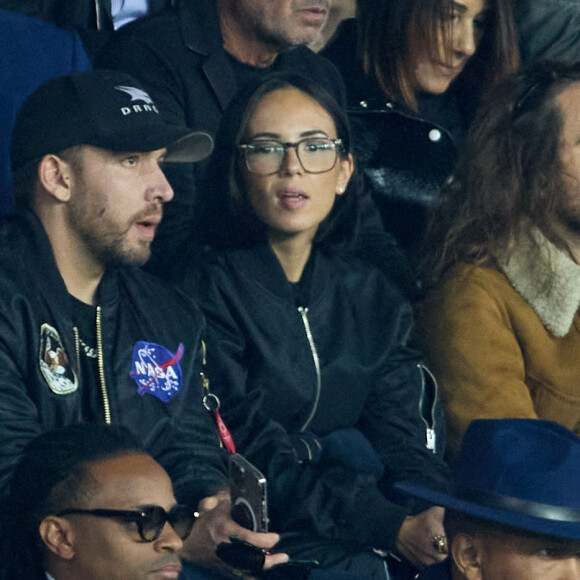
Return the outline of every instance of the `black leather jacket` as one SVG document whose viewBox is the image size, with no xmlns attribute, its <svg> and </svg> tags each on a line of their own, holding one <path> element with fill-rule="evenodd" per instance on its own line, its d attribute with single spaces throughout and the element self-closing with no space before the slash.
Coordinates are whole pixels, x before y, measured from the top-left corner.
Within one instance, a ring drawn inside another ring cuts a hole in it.
<svg viewBox="0 0 580 580">
<path fill-rule="evenodd" d="M 414 508 L 399 503 L 391 489 L 392 482 L 407 479 L 444 487 L 447 470 L 441 459 L 426 448 L 425 423 L 419 412 L 423 386 L 418 353 L 407 344 L 412 323 L 411 307 L 379 271 L 358 260 L 314 250 L 311 260 L 310 299 L 296 299 L 294 292 L 272 250 L 266 245 L 220 253 L 209 259 L 206 269 L 199 274 L 199 301 L 207 320 L 208 368 L 214 389 L 223 401 L 223 416 L 234 435 L 238 448 L 268 474 L 272 493 L 271 505 L 275 531 L 299 530 L 296 544 L 287 549 L 301 550 L 307 542 L 308 532 L 348 545 L 348 552 L 364 547 L 393 548 L 401 522 Z M 340 431 L 354 429 L 369 442 L 385 472 L 373 485 L 359 479 L 370 465 L 358 465 L 352 473 L 323 469 L 320 462 L 325 462 L 325 440 Z M 311 458 L 317 454 L 318 444 L 310 440 L 322 438 L 322 455 L 316 467 L 302 468 L 291 461 L 296 451 L 310 449 Z M 341 507 L 316 502 L 316 494 L 342 502 Z M 291 512 L 309 510 L 311 528 Z M 320 548 L 315 558 L 322 560 L 337 544 Z M 347 482 L 341 488 L 334 478 Z M 301 486 L 310 491 L 298 493 Z"/>
<path fill-rule="evenodd" d="M 418 113 L 388 99 L 380 88 L 365 75 L 357 56 L 355 20 L 346 20 L 341 26 L 335 39 L 321 54 L 333 62 L 343 75 L 347 93 L 347 107 L 358 149 L 356 152 L 372 191 L 373 198 L 381 214 L 386 230 L 392 233 L 401 246 L 413 254 L 422 241 L 426 223 L 426 211 L 436 198 L 438 188 L 453 170 L 459 146 L 469 126 L 475 110 L 478 94 L 465 85 L 456 83 L 443 95 L 425 97 L 420 100 Z"/>
<path fill-rule="evenodd" d="M 178 497 L 192 505 L 226 485 L 225 464 L 211 416 L 203 409 L 200 379 L 200 342 L 204 324 L 201 313 L 187 298 L 136 268 L 109 268 L 98 289 L 97 336 L 98 359 L 103 366 L 98 380 L 87 381 L 81 371 L 79 338 L 73 318 L 73 303 L 54 261 L 49 241 L 39 220 L 32 214 L 7 218 L 0 223 L 0 401 L 0 495 L 6 495 L 9 479 L 24 445 L 39 433 L 82 421 L 108 421 L 126 426 L 138 436 L 146 449 L 170 472 Z"/>
</svg>

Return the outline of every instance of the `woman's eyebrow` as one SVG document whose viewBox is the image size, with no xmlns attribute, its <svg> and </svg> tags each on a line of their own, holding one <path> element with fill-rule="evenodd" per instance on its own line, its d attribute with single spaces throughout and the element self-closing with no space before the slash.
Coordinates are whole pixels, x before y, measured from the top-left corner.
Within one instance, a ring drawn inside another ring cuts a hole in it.
<svg viewBox="0 0 580 580">
<path fill-rule="evenodd" d="M 301 137 L 305 137 L 317 135 L 322 135 L 327 136 L 327 134 L 324 130 L 320 129 L 315 129 L 313 130 L 312 130 L 301 133 Z"/>
<path fill-rule="evenodd" d="M 280 134 L 276 133 L 266 132 L 260 132 L 256 133 L 249 137 L 249 140 L 260 139 L 266 139 L 279 140 L 282 138 Z M 327 136 L 327 134 L 324 130 L 320 129 L 314 129 L 300 133 L 300 138 L 303 138 L 311 136 L 320 135 Z"/>
<path fill-rule="evenodd" d="M 453 1 L 452 4 L 452 10 L 455 12 L 460 12 L 458 13 L 463 14 L 465 13 L 469 10 L 467 6 L 459 2 Z M 475 16 L 480 16 L 485 15 L 491 12 L 491 10 L 487 5 Z"/>
<path fill-rule="evenodd" d="M 280 135 L 276 133 L 264 132 L 260 132 L 252 135 L 248 138 L 248 140 L 259 139 L 257 138 L 268 139 L 278 140 L 280 139 Z"/>
<path fill-rule="evenodd" d="M 468 7 L 463 4 L 454 1 L 453 3 L 452 1 L 452 9 L 455 11 L 457 11 L 463 14 L 464 13 L 468 11 Z"/>
</svg>

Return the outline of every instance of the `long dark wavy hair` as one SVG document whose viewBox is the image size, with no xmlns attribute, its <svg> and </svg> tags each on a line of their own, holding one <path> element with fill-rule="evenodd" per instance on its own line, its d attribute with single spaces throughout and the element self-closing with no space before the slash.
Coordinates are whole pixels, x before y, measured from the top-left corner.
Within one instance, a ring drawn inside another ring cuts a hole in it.
<svg viewBox="0 0 580 580">
<path fill-rule="evenodd" d="M 252 246 L 266 241 L 266 227 L 257 217 L 245 190 L 242 174 L 243 160 L 238 151 L 238 145 L 243 141 L 248 124 L 257 105 L 264 96 L 281 89 L 296 88 L 311 97 L 325 109 L 334 121 L 338 138 L 342 140 L 343 147 L 339 154 L 339 161 L 351 153 L 351 138 L 348 120 L 345 113 L 328 91 L 316 81 L 290 73 L 268 73 L 259 76 L 237 95 L 224 114 L 215 142 L 215 146 L 204 177 L 202 188 L 205 196 L 197 213 L 206 235 L 206 240 L 211 247 L 220 249 Z M 357 232 L 359 216 L 357 198 L 361 180 L 353 174 L 345 193 L 337 197 L 330 213 L 320 225 L 314 239 L 314 245 L 338 247 L 351 244 Z"/>
<path fill-rule="evenodd" d="M 559 248 L 568 251 L 568 245 L 556 225 L 567 201 L 567 190 L 560 158 L 561 139 L 564 117 L 556 99 L 561 92 L 572 84 L 580 81 L 580 63 L 571 66 L 558 63 L 543 62 L 514 75 L 503 83 L 481 108 L 471 127 L 454 173 L 444 186 L 431 215 L 426 241 L 422 275 L 427 285 L 436 283 L 450 267 L 460 262 L 481 266 L 495 266 L 498 256 L 508 257 L 520 235 L 529 235 L 531 251 L 535 251 L 536 243 L 531 233 L 531 223 Z"/>
<path fill-rule="evenodd" d="M 412 47 L 426 49 L 429 55 L 438 56 L 439 38 L 450 39 L 453 0 L 357 0 L 357 10 L 356 15 L 358 52 L 366 74 L 374 79 L 388 97 L 401 104 L 405 104 L 412 109 L 416 109 L 416 99 L 412 88 L 415 52 Z M 477 51 L 457 80 L 467 84 L 466 89 L 480 94 L 487 92 L 499 82 L 518 69 L 519 61 L 518 36 L 513 14 L 512 0 L 488 0 L 489 8 L 484 34 Z"/>
</svg>

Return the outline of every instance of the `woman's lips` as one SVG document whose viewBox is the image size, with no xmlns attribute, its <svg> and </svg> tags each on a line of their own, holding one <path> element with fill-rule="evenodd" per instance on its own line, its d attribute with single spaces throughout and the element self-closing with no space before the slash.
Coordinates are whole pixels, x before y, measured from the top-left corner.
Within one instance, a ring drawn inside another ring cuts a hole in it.
<svg viewBox="0 0 580 580">
<path fill-rule="evenodd" d="M 281 207 L 285 209 L 292 210 L 299 209 L 305 206 L 309 198 L 303 191 L 299 190 L 285 190 L 277 195 Z"/>
<path fill-rule="evenodd" d="M 453 78 L 460 74 L 463 68 L 464 63 L 460 63 L 455 65 L 447 65 L 449 64 L 438 62 L 437 66 L 444 76 Z"/>
</svg>

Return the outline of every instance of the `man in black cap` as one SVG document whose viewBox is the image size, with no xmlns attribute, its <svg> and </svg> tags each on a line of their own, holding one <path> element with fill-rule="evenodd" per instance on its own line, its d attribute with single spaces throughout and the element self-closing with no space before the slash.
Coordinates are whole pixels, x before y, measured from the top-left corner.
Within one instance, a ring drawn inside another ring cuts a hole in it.
<svg viewBox="0 0 580 580">
<path fill-rule="evenodd" d="M 446 507 L 445 526 L 447 537 L 436 537 L 432 540 L 445 551 L 447 543 L 450 555 L 448 561 L 428 569 L 419 577 L 423 580 L 580 580 L 580 440 L 578 436 L 555 422 L 530 419 L 473 420 L 464 437 L 461 450 L 454 464 L 453 485 L 449 494 L 438 493 L 419 485 L 407 482 L 396 485 L 403 491 Z"/>
<path fill-rule="evenodd" d="M 219 567 L 214 547 L 232 534 L 269 549 L 279 538 L 274 534 L 255 534 L 234 523 L 229 516 L 226 470 L 215 426 L 202 404 L 201 365 L 201 334 L 204 322 L 198 309 L 184 296 L 139 270 L 146 259 L 166 202 L 174 195 L 161 168 L 165 162 L 194 162 L 210 154 L 212 143 L 208 135 L 165 123 L 156 104 L 138 82 L 124 73 L 103 70 L 59 77 L 44 84 L 29 97 L 17 115 L 11 146 L 15 201 L 21 213 L 0 223 L 0 476 L 0 496 L 6 496 L 8 481 L 26 443 L 42 432 L 80 422 L 100 422 L 124 425 L 134 432 L 145 449 L 170 473 L 178 500 L 203 512 L 184 548 L 185 557 Z M 286 559 L 285 555 L 267 556 L 266 565 Z"/>
</svg>

